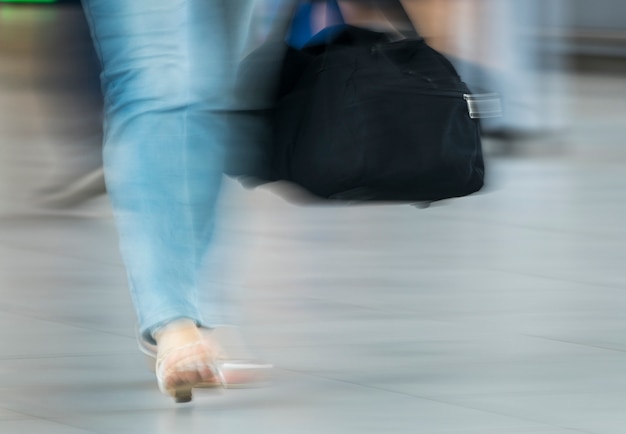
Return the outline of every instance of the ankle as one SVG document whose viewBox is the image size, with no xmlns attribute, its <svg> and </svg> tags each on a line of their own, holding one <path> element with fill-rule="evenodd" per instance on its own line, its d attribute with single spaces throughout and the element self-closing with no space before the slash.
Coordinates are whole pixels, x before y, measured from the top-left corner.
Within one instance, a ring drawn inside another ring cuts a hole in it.
<svg viewBox="0 0 626 434">
<path fill-rule="evenodd" d="M 171 348 L 201 340 L 202 336 L 195 322 L 190 319 L 179 319 L 166 324 L 154 332 L 154 337 L 157 342 L 157 347 L 159 352 L 163 352 Z"/>
</svg>

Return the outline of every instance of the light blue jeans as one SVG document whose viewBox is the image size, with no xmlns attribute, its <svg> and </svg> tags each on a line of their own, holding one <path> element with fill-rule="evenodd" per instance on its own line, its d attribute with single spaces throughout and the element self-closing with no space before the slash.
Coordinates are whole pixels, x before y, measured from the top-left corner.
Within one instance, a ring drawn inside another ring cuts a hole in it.
<svg viewBox="0 0 626 434">
<path fill-rule="evenodd" d="M 230 135 L 229 111 L 237 108 L 233 97 L 234 73 L 248 26 L 251 0 L 82 0 L 102 67 L 101 81 L 105 102 L 104 164 L 107 186 L 115 213 L 120 239 L 120 247 L 127 270 L 132 298 L 135 305 L 142 336 L 150 342 L 155 329 L 175 319 L 189 318 L 206 327 L 223 322 L 217 294 L 200 294 L 205 289 L 200 281 L 205 256 L 210 249 L 214 230 L 216 202 L 220 188 L 224 153 Z"/>
</svg>

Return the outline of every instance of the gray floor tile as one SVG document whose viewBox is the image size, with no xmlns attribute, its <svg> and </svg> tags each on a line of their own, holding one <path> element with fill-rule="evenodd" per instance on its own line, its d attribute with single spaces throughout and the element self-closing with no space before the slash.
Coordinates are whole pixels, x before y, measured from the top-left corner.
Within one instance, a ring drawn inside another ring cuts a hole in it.
<svg viewBox="0 0 626 434">
<path fill-rule="evenodd" d="M 0 286 L 4 295 L 0 303 L 0 311 L 58 323 L 96 330 L 132 336 L 134 324 L 132 308 L 129 301 L 125 271 L 120 265 L 105 264 L 16 247 L 0 246 Z"/>
<path fill-rule="evenodd" d="M 56 422 L 32 419 L 33 420 L 21 420 L 17 421 L 13 420 L 6 421 L 4 420 L 0 420 L 0 431 L 4 434 L 91 434 L 95 433 Z"/>
<path fill-rule="evenodd" d="M 459 404 L 496 412 L 500 414 L 514 414 L 521 417 L 526 417 L 549 424 L 571 429 L 579 429 L 584 432 L 614 434 L 623 433 L 626 421 L 625 416 L 624 400 L 620 398 L 621 392 L 592 392 L 588 393 L 578 393 L 514 396 L 496 396 L 492 397 L 462 400 L 456 400 Z"/>
<path fill-rule="evenodd" d="M 0 349 L 0 360 L 7 359 L 25 358 L 52 357 L 68 355 L 85 355 L 132 352 L 136 351 L 136 344 L 133 336 L 122 336 L 101 332 L 91 329 L 72 326 L 52 321 L 39 319 L 3 311 L 0 317 L 0 341 L 3 345 Z"/>
<path fill-rule="evenodd" d="M 25 414 L 23 414 L 3 408 L 0 408 L 0 421 L 11 420 L 16 420 L 31 419 L 32 417 Z"/>
<path fill-rule="evenodd" d="M 147 432 L 163 433 L 175 430 L 182 432 L 193 432 L 211 428 L 213 432 L 242 433 L 253 431 L 264 433 L 365 433 L 390 432 L 405 433 L 408 428 L 426 432 L 441 433 L 464 432 L 468 433 L 491 432 L 495 433 L 536 432 L 555 430 L 553 426 L 428 400 L 418 399 L 371 388 L 365 388 L 344 382 L 302 378 L 292 375 L 283 386 L 242 394 L 238 391 L 227 392 L 223 396 L 196 394 L 196 405 L 156 412 L 150 411 L 135 414 L 119 413 L 81 416 L 68 422 L 88 429 L 95 425 L 102 433 L 129 432 Z"/>
<path fill-rule="evenodd" d="M 86 261 L 97 262 L 103 265 L 114 266 L 121 266 L 121 261 L 117 245 L 116 234 L 113 221 L 109 218 L 105 219 L 92 219 L 67 216 L 60 214 L 54 215 L 29 215 L 14 217 L 7 217 L 0 219 L 0 246 L 19 248 L 23 250 L 49 254 L 59 257 L 71 258 Z M 105 236 L 106 232 L 111 236 Z"/>
</svg>

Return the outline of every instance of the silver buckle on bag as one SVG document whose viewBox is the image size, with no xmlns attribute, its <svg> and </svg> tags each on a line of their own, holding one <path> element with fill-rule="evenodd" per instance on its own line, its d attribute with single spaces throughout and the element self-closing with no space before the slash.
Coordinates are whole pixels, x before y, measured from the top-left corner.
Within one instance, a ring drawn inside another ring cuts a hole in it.
<svg viewBox="0 0 626 434">
<path fill-rule="evenodd" d="M 482 94 L 464 94 L 463 96 L 467 103 L 469 112 L 469 116 L 473 119 L 498 117 L 502 115 L 502 108 L 500 98 L 497 93 L 486 93 Z"/>
</svg>

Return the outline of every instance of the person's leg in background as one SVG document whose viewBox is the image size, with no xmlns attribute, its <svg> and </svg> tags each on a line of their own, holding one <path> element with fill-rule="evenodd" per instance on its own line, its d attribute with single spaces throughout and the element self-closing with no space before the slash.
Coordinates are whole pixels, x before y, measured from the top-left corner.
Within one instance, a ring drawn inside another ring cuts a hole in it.
<svg viewBox="0 0 626 434">
<path fill-rule="evenodd" d="M 0 19 L 7 32 L 17 28 L 19 22 L 29 15 L 34 21 L 20 56 L 29 55 L 30 68 L 19 74 L 19 83 L 5 83 L 10 87 L 22 88 L 26 86 L 32 88 L 32 112 L 24 115 L 34 124 L 29 129 L 40 129 L 42 134 L 41 149 L 32 150 L 40 161 L 37 176 L 33 177 L 32 196 L 29 187 L 19 195 L 30 201 L 35 210 L 58 210 L 70 208 L 105 193 L 104 182 L 102 174 L 102 99 L 98 74 L 100 68 L 80 3 L 61 3 L 63 4 L 35 7 L 8 6 L 13 12 Z M 12 36 L 8 33 L 0 38 L 10 44 L 22 38 Z M 30 148 L 20 146 L 22 153 Z"/>
<path fill-rule="evenodd" d="M 459 63 L 459 68 L 462 76 L 480 90 L 494 91 L 500 93 L 503 103 L 503 117 L 483 120 L 483 125 L 486 132 L 529 132 L 539 129 L 543 115 L 540 110 L 537 78 L 539 58 L 539 53 L 530 32 L 537 17 L 538 9 L 532 0 L 517 2 L 510 0 L 480 0 L 473 5 L 477 24 L 472 27 L 465 25 L 460 13 L 453 19 L 458 31 L 455 40 L 457 51 L 461 57 L 467 60 L 468 64 Z"/>
<path fill-rule="evenodd" d="M 502 146 L 510 150 L 517 137 L 533 137 L 559 128 L 560 109 L 553 103 L 556 90 L 562 87 L 547 79 L 542 70 L 545 54 L 542 50 L 538 33 L 543 27 L 555 28 L 556 21 L 560 19 L 560 0 L 545 2 L 530 0 L 522 2 L 514 0 L 403 0 L 419 29 L 430 45 L 448 56 L 470 88 L 476 93 L 493 92 L 499 93 L 503 106 L 502 117 L 482 120 L 484 132 L 490 136 L 502 138 Z M 552 53 L 553 60 L 558 53 Z"/>
<path fill-rule="evenodd" d="M 129 283 L 143 339 L 158 344 L 159 360 L 157 370 L 161 388 L 181 400 L 191 399 L 191 387 L 202 381 L 215 381 L 213 367 L 217 349 L 201 335 L 198 326 L 208 327 L 221 322 L 221 306 L 212 306 L 210 311 L 200 306 L 201 270 L 213 236 L 216 202 L 220 188 L 225 143 L 228 138 L 228 123 L 225 115 L 232 107 L 233 74 L 246 20 L 248 1 L 142 0 L 83 0 L 84 7 L 103 68 L 102 81 L 105 103 L 104 166 L 107 186 L 116 217 L 120 238 L 120 246 L 129 277 Z"/>
</svg>

